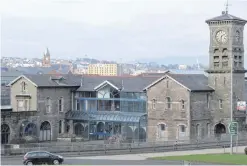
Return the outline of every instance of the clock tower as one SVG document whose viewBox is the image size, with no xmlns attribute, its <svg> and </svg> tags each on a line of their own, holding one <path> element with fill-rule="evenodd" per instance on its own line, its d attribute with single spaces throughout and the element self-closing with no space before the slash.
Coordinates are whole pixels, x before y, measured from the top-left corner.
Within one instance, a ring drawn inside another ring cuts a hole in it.
<svg viewBox="0 0 247 166">
<path fill-rule="evenodd" d="M 244 27 L 247 21 L 229 14 L 227 9 L 219 16 L 205 21 L 209 25 L 210 33 L 209 58 L 209 67 L 207 71 L 208 75 L 208 82 L 209 86 L 215 89 L 215 93 L 211 95 L 211 102 L 210 107 L 214 124 L 220 123 L 225 125 L 226 129 L 230 121 L 231 107 L 231 96 L 232 98 L 233 114 L 233 118 L 237 121 L 245 121 L 245 112 L 237 111 L 237 101 L 245 101 L 245 74 L 246 70 L 244 68 L 244 45 L 243 41 L 244 35 Z M 232 91 L 230 90 L 232 85 Z"/>
<path fill-rule="evenodd" d="M 43 67 L 50 67 L 51 66 L 50 59 L 50 54 L 48 48 L 47 48 L 46 52 L 44 54 L 42 64 Z"/>
</svg>

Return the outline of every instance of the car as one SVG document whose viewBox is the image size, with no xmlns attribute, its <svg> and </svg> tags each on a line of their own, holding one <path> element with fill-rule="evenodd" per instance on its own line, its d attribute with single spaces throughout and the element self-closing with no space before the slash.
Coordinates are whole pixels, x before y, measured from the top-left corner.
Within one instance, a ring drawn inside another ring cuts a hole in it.
<svg viewBox="0 0 247 166">
<path fill-rule="evenodd" d="M 23 164 L 26 165 L 32 165 L 47 164 L 52 165 L 50 164 L 57 165 L 62 164 L 64 160 L 64 158 L 62 156 L 58 155 L 45 151 L 31 151 L 33 152 L 28 152 L 24 155 Z"/>
</svg>

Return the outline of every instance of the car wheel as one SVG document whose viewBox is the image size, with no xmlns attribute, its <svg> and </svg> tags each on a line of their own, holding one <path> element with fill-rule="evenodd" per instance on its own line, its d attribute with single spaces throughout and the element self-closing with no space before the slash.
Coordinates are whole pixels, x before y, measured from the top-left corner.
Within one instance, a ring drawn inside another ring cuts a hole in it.
<svg viewBox="0 0 247 166">
<path fill-rule="evenodd" d="M 59 161 L 58 160 L 54 160 L 53 163 L 55 165 L 59 165 Z"/>
<path fill-rule="evenodd" d="M 32 165 L 34 164 L 30 161 L 28 161 L 26 165 Z"/>
</svg>

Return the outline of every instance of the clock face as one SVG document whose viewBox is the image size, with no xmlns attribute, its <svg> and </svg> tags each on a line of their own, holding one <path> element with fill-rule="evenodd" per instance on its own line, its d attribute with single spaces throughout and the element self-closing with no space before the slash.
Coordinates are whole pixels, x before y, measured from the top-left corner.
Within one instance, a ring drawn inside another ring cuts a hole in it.
<svg viewBox="0 0 247 166">
<path fill-rule="evenodd" d="M 228 37 L 226 32 L 222 30 L 221 30 L 217 32 L 216 35 L 216 41 L 222 43 L 226 43 L 227 41 L 227 39 Z"/>
<path fill-rule="evenodd" d="M 238 31 L 236 31 L 236 35 L 235 36 L 236 42 L 239 42 L 240 40 L 240 32 Z"/>
<path fill-rule="evenodd" d="M 44 58 L 48 61 L 48 57 Z"/>
</svg>

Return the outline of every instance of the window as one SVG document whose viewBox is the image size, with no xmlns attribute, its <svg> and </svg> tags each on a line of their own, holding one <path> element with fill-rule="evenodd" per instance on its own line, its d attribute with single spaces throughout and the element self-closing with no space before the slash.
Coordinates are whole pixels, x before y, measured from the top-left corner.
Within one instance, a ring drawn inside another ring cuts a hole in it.
<svg viewBox="0 0 247 166">
<path fill-rule="evenodd" d="M 185 128 L 186 129 L 184 125 L 180 125 L 179 127 L 179 131 L 183 133 L 185 132 Z"/>
<path fill-rule="evenodd" d="M 160 124 L 159 127 L 160 125 L 160 130 L 163 131 L 165 131 L 165 124 Z"/>
<path fill-rule="evenodd" d="M 223 102 L 221 98 L 219 101 L 219 108 L 222 109 L 223 107 Z"/>
<path fill-rule="evenodd" d="M 224 85 L 226 85 L 226 77 L 224 77 Z"/>
<path fill-rule="evenodd" d="M 169 88 L 169 80 L 167 80 L 166 83 L 167 88 Z"/>
<path fill-rule="evenodd" d="M 80 100 L 76 100 L 76 110 L 80 110 Z"/>
<path fill-rule="evenodd" d="M 59 112 L 63 112 L 63 97 L 61 97 L 58 101 L 58 108 Z"/>
<path fill-rule="evenodd" d="M 183 100 L 181 100 L 181 107 L 183 111 L 185 108 L 185 101 Z"/>
<path fill-rule="evenodd" d="M 17 100 L 17 111 L 24 111 L 24 100 Z"/>
<path fill-rule="evenodd" d="M 29 106 L 28 103 L 29 105 L 28 100 L 24 100 L 24 111 L 29 111 Z"/>
<path fill-rule="evenodd" d="M 217 86 L 217 78 L 216 76 L 214 82 L 215 86 Z"/>
<path fill-rule="evenodd" d="M 51 101 L 50 97 L 47 97 L 46 100 L 46 111 L 48 114 L 51 110 Z"/>
<path fill-rule="evenodd" d="M 196 127 L 196 133 L 195 133 L 198 138 L 199 136 L 199 124 L 197 124 Z"/>
<path fill-rule="evenodd" d="M 207 94 L 207 100 L 206 98 L 207 102 L 207 106 L 209 109 L 210 105 L 209 98 L 209 94 Z"/>
<path fill-rule="evenodd" d="M 26 91 L 27 85 L 23 80 L 21 83 L 21 92 L 25 92 Z"/>
<path fill-rule="evenodd" d="M 61 133 L 62 129 L 62 121 L 60 119 L 59 124 L 59 133 Z"/>
<path fill-rule="evenodd" d="M 207 123 L 207 135 L 210 136 L 210 123 Z"/>
<path fill-rule="evenodd" d="M 155 109 L 156 107 L 155 108 L 156 104 L 156 100 L 154 98 L 152 101 L 152 109 Z"/>
<path fill-rule="evenodd" d="M 171 99 L 172 98 L 168 97 L 166 99 L 166 107 L 167 109 L 171 109 Z"/>
</svg>

